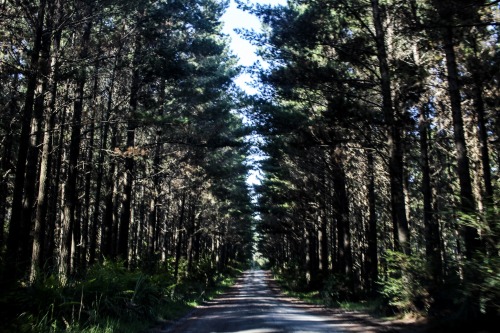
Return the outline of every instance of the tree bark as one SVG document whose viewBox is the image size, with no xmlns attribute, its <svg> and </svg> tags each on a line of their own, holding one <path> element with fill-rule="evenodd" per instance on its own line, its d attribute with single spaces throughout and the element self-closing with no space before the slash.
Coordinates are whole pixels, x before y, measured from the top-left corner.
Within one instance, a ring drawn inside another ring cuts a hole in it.
<svg viewBox="0 0 500 333">
<path fill-rule="evenodd" d="M 134 165 L 134 158 L 136 153 L 135 148 L 135 133 L 136 129 L 135 116 L 137 111 L 138 99 L 139 81 L 138 62 L 139 51 L 137 48 L 135 52 L 135 57 L 130 100 L 129 104 L 130 110 L 129 118 L 127 129 L 127 135 L 125 157 L 125 169 L 123 179 L 123 191 L 122 210 L 120 218 L 119 240 L 117 253 L 119 258 L 127 262 L 128 256 L 128 243 L 132 204 L 132 197 Z"/>
<path fill-rule="evenodd" d="M 116 208 L 117 188 L 116 180 L 117 176 L 117 169 L 116 162 L 112 156 L 105 186 L 106 192 L 104 200 L 105 206 L 102 224 L 101 239 L 101 253 L 102 259 L 113 259 L 116 255 L 116 232 L 115 230 L 118 223 L 117 220 Z M 111 150 L 115 149 L 117 142 L 117 133 L 116 124 L 112 124 L 110 148 Z M 108 105 L 110 108 L 111 102 L 111 95 L 108 100 Z M 107 112 L 110 112 L 109 108 Z"/>
<path fill-rule="evenodd" d="M 449 26 L 445 28 L 443 36 L 443 45 L 446 57 L 446 62 L 448 85 L 448 91 L 451 104 L 451 109 L 452 115 L 457 164 L 457 171 L 460 187 L 460 210 L 465 214 L 471 214 L 475 212 L 476 207 L 473 193 L 471 176 L 463 123 L 458 69 L 454 47 L 453 27 Z M 469 226 L 463 226 L 462 229 L 465 241 L 465 254 L 468 259 L 472 258 L 475 251 L 480 248 L 479 234 L 476 228 Z"/>
<path fill-rule="evenodd" d="M 387 51 L 385 41 L 385 34 L 382 22 L 382 10 L 378 0 L 371 0 L 376 39 L 377 50 L 377 54 L 379 65 L 381 90 L 382 94 L 382 109 L 387 127 L 388 127 L 387 136 L 389 151 L 389 166 L 391 201 L 391 210 L 393 226 L 395 249 L 406 254 L 410 254 L 409 233 L 408 222 L 406 216 L 406 210 L 403 181 L 403 150 L 400 125 L 394 110 L 392 98 L 391 77 L 389 68 Z"/>
<path fill-rule="evenodd" d="M 91 209 L 92 174 L 94 171 L 93 165 L 94 161 L 95 129 L 96 116 L 98 107 L 97 99 L 98 93 L 98 83 L 100 60 L 97 59 L 94 66 L 92 95 L 91 114 L 89 121 L 88 138 L 89 144 L 88 142 L 85 164 L 85 168 L 84 172 L 85 176 L 84 185 L 84 202 L 82 216 L 82 254 L 79 265 L 84 272 L 87 266 L 87 250 L 89 255 L 89 263 L 91 250 L 94 250 L 93 259 L 95 258 L 95 246 L 97 235 L 97 226 L 94 226 L 92 222 Z"/>
<path fill-rule="evenodd" d="M 429 265 L 434 287 L 441 284 L 442 276 L 442 269 L 441 250 L 439 234 L 439 227 L 433 207 L 433 196 L 431 180 L 431 171 L 429 158 L 428 129 L 428 119 L 426 113 L 426 106 L 420 107 L 419 124 L 420 146 L 422 181 L 423 209 L 424 208 L 423 216 L 426 250 L 426 255 Z"/>
<path fill-rule="evenodd" d="M 33 282 L 37 279 L 37 272 L 42 269 L 45 261 L 46 249 L 46 236 L 47 230 L 50 226 L 47 225 L 48 198 L 51 180 L 47 175 L 51 175 L 52 167 L 52 150 L 53 132 L 55 124 L 55 106 L 57 98 L 57 88 L 58 84 L 57 79 L 59 63 L 57 58 L 59 50 L 61 34 L 61 29 L 54 30 L 54 23 L 57 22 L 56 26 L 59 26 L 60 22 L 58 18 L 62 16 L 62 5 L 58 2 L 51 2 L 48 4 L 47 25 L 47 31 L 44 36 L 43 40 L 42 55 L 42 63 L 50 58 L 50 44 L 52 44 L 52 53 L 50 64 L 46 64 L 47 69 L 43 71 L 44 81 L 46 86 L 50 84 L 50 100 L 46 108 L 42 97 L 39 103 L 39 108 L 45 108 L 43 137 L 42 142 L 42 152 L 39 170 L 38 190 L 34 224 L 33 244 L 31 260 L 30 281 Z M 54 36 L 52 41 L 51 36 L 54 31 Z M 47 88 L 42 89 L 44 92 Z"/>
<path fill-rule="evenodd" d="M 376 205 L 375 184 L 375 175 L 373 151 L 370 148 L 367 152 L 367 163 L 368 185 L 368 191 L 367 196 L 369 213 L 368 220 L 367 236 L 366 236 L 368 245 L 367 252 L 366 267 L 367 275 L 367 287 L 368 291 L 371 295 L 375 294 L 377 288 L 378 274 L 378 250 L 377 227 Z"/>
<path fill-rule="evenodd" d="M 485 70 L 476 67 L 475 64 L 480 64 L 481 60 L 478 55 L 478 47 L 479 42 L 474 35 L 471 42 L 474 50 L 474 55 L 471 60 L 474 64 L 471 70 L 473 80 L 472 85 L 473 103 L 477 118 L 478 135 L 480 150 L 480 157 L 482 169 L 482 175 L 484 186 L 484 194 L 483 194 L 486 205 L 491 207 L 493 204 L 493 196 L 494 192 L 492 183 L 490 153 L 489 151 L 487 123 L 485 105 L 483 95 L 485 88 L 483 83 L 485 80 L 481 72 Z"/>
<path fill-rule="evenodd" d="M 336 219 L 337 223 L 338 243 L 338 272 L 345 276 L 351 290 L 353 286 L 353 261 L 351 243 L 351 230 L 349 212 L 349 202 L 346 184 L 346 177 L 342 161 L 342 153 L 341 148 L 336 148 L 332 155 L 332 170 L 334 197 Z"/>
<path fill-rule="evenodd" d="M 178 279 L 180 261 L 181 257 L 181 253 L 183 237 L 183 233 L 182 229 L 184 228 L 184 222 L 186 198 L 186 194 L 184 192 L 182 195 L 179 211 L 180 209 L 178 224 L 176 228 L 176 235 L 175 240 L 176 238 L 174 269 L 174 280 L 177 281 Z M 214 250 L 217 251 L 217 248 Z"/>
<path fill-rule="evenodd" d="M 71 262 L 75 263 L 72 252 L 75 223 L 75 210 L 77 203 L 77 187 L 76 187 L 78 175 L 77 165 L 80 152 L 81 130 L 81 125 L 83 109 L 84 91 L 87 76 L 85 65 L 81 65 L 85 67 L 80 69 L 77 79 L 75 93 L 75 100 L 73 108 L 73 114 L 71 130 L 71 136 L 69 150 L 67 179 L 64 185 L 64 191 L 62 212 L 61 219 L 62 228 L 61 233 L 61 254 L 59 270 L 60 280 L 64 284 L 74 268 Z M 93 8 L 88 4 L 85 8 L 86 14 L 84 28 L 80 43 L 80 48 L 79 59 L 86 62 L 89 52 L 89 44 L 92 26 L 91 16 Z"/>
<path fill-rule="evenodd" d="M 8 205 L 8 195 L 7 195 L 9 187 L 9 176 L 14 169 L 12 152 L 13 154 L 14 132 L 14 122 L 5 125 L 5 130 L 6 134 L 3 143 L 3 148 L 0 160 L 0 193 L 4 193 L 5 195 L 0 196 L 0 251 L 4 251 L 5 239 L 5 233 Z M 19 113 L 17 97 L 17 93 L 19 84 L 19 74 L 15 73 L 13 78 L 10 91 L 11 95 L 7 108 L 8 111 L 6 119 L 15 119 L 15 115 Z"/>
<path fill-rule="evenodd" d="M 17 156 L 16 171 L 14 183 L 14 189 L 11 208 L 11 217 L 9 227 L 9 232 L 7 242 L 5 269 L 5 280 L 10 281 L 15 280 L 22 273 L 19 269 L 18 265 L 21 253 L 31 244 L 29 234 L 30 226 L 23 225 L 23 207 L 24 190 L 26 173 L 26 165 L 30 143 L 31 125 L 36 91 L 39 79 L 40 54 L 44 29 L 44 22 L 47 0 L 41 0 L 38 6 L 37 13 L 32 17 L 36 17 L 36 27 L 33 28 L 35 32 L 27 76 L 27 85 L 24 105 L 21 118 L 21 133 L 19 139 L 19 147 Z"/>
<path fill-rule="evenodd" d="M 464 126 L 462 115 L 461 92 L 459 73 L 455 52 L 454 21 L 457 9 L 451 1 L 434 1 L 434 4 L 442 21 L 447 25 L 441 29 L 441 36 L 446 62 L 448 89 L 448 93 L 450 101 L 452 117 L 454 140 L 456 152 L 457 169 L 457 173 L 460 189 L 460 197 L 459 212 L 473 219 L 476 212 L 476 204 L 473 194 L 472 181 L 470 171 L 469 159 L 467 151 Z M 469 262 L 473 260 L 477 251 L 481 251 L 481 243 L 478 230 L 470 225 L 461 223 L 460 230 L 464 240 L 465 248 L 465 257 Z M 468 295 L 465 308 L 468 316 L 471 318 L 478 318 L 480 314 L 480 291 L 476 289 Z M 468 284 L 475 285 L 481 283 L 477 271 L 466 265 L 464 269 L 464 279 Z"/>
<path fill-rule="evenodd" d="M 91 264 L 97 259 L 97 236 L 99 225 L 101 198 L 105 169 L 104 165 L 105 161 L 105 151 L 108 146 L 108 138 L 111 124 L 112 114 L 112 108 L 118 59 L 120 59 L 121 47 L 114 61 L 108 89 L 108 96 L 105 110 L 103 113 L 101 121 L 100 144 L 97 166 L 98 169 L 96 183 L 96 188 L 92 227 L 91 231 L 89 255 L 89 263 Z M 104 212 L 101 223 L 101 255 L 105 257 L 111 256 L 113 252 L 111 248 L 112 240 L 112 231 L 113 218 L 108 214 L 113 211 L 107 204 L 113 202 L 112 197 L 112 180 L 115 169 L 115 164 L 114 160 L 111 164 L 108 175 L 109 179 L 106 185 L 107 192 L 103 201 L 106 203 Z M 116 147 L 116 135 L 113 134 L 113 138 L 110 144 L 110 151 Z"/>
<path fill-rule="evenodd" d="M 161 161 L 161 149 L 162 145 L 161 141 L 162 131 L 161 124 L 159 124 L 155 134 L 155 145 L 152 169 L 153 174 L 152 177 L 153 185 L 152 183 L 153 191 L 150 201 L 149 224 L 149 246 L 148 253 L 151 258 L 153 258 L 157 241 L 157 228 L 159 211 L 158 210 L 158 198 L 161 191 L 161 169 L 160 165 Z M 160 120 L 162 118 L 165 100 L 165 92 L 166 86 L 165 82 L 162 78 L 159 89 L 159 105 L 157 114 Z"/>
</svg>

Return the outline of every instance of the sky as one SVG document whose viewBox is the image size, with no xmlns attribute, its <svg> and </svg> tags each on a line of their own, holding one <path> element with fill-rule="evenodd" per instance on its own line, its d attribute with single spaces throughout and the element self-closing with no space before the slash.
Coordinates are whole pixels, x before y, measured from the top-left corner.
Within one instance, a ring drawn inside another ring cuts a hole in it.
<svg viewBox="0 0 500 333">
<path fill-rule="evenodd" d="M 256 49 L 247 41 L 238 36 L 234 29 L 242 28 L 253 29 L 257 31 L 260 29 L 260 23 L 257 17 L 238 9 L 234 0 L 231 0 L 230 6 L 222 18 L 224 25 L 223 32 L 231 37 L 231 47 L 233 52 L 239 59 L 239 64 L 243 66 L 251 66 L 258 58 L 255 53 Z M 249 85 L 252 80 L 249 74 L 244 73 L 235 79 L 235 83 L 246 92 L 249 94 L 255 94 L 257 90 Z M 260 184 L 259 175 L 261 171 L 257 168 L 249 171 L 247 180 L 247 184 L 252 185 Z M 252 3 L 279 5 L 286 4 L 286 0 L 246 0 Z M 256 155 L 252 155 L 248 157 L 249 163 L 254 164 L 263 157 Z"/>
<path fill-rule="evenodd" d="M 258 59 L 255 53 L 255 48 L 247 41 L 238 36 L 234 29 L 239 28 L 245 28 L 259 30 L 260 28 L 260 23 L 257 17 L 238 9 L 234 0 L 231 0 L 230 6 L 226 13 L 223 15 L 222 20 L 224 23 L 224 28 L 223 32 L 231 37 L 231 47 L 235 55 L 237 55 L 239 59 L 239 64 L 245 66 L 250 66 Z M 252 94 L 256 92 L 254 88 L 250 87 L 247 83 L 251 82 L 251 77 L 247 74 L 241 74 L 235 81 L 238 85 L 248 93 Z M 246 0 L 252 3 L 268 4 L 275 5 L 286 4 L 286 0 Z"/>
</svg>

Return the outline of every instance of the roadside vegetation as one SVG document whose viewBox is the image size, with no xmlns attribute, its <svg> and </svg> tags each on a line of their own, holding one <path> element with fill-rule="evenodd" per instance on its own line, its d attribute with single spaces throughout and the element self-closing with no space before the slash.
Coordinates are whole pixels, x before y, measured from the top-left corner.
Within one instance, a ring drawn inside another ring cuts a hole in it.
<svg viewBox="0 0 500 333">
<path fill-rule="evenodd" d="M 109 332 L 124 333 L 144 332 L 153 327 L 180 317 L 196 306 L 213 297 L 234 283 L 234 279 L 241 273 L 241 269 L 229 266 L 222 272 L 211 269 L 200 269 L 188 276 L 182 271 L 180 280 L 175 280 L 172 267 L 168 265 L 153 273 L 148 273 L 138 270 L 127 270 L 122 263 L 106 261 L 102 264 L 97 264 L 90 268 L 84 277 L 70 281 L 63 287 L 54 276 L 40 277 L 34 284 L 11 290 L 0 299 L 0 303 L 2 323 L 0 332 L 11 333 L 47 333 L 70 332 L 101 333 Z"/>
</svg>

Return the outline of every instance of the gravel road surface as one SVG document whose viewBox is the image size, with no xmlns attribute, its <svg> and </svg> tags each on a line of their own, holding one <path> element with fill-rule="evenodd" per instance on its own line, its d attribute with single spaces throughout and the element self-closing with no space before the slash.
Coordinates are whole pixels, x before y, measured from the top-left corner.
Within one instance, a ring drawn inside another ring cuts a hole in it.
<svg viewBox="0 0 500 333">
<path fill-rule="evenodd" d="M 228 292 L 198 308 L 182 319 L 168 326 L 154 331 L 158 333 L 185 333 L 224 332 L 255 333 L 288 332 L 361 332 L 366 333 L 387 331 L 382 325 L 365 314 L 353 312 L 337 311 L 328 310 L 281 295 L 272 280 L 269 272 L 260 270 L 251 270 L 246 272 Z"/>
</svg>

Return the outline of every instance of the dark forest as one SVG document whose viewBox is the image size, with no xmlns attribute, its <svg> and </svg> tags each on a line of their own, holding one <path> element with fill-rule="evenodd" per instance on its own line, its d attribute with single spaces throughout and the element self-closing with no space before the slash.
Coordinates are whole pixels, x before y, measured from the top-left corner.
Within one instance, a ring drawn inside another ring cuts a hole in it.
<svg viewBox="0 0 500 333">
<path fill-rule="evenodd" d="M 377 302 L 378 309 L 386 314 L 416 313 L 452 327 L 479 329 L 498 320 L 500 313 L 500 219 L 499 211 L 500 123 L 500 3 L 492 0 L 289 0 L 286 6 L 255 5 L 238 0 L 239 7 L 261 19 L 262 31 L 242 30 L 238 33 L 257 47 L 263 63 L 241 69 L 220 21 L 230 1 L 210 0 L 0 0 L 0 332 L 137 332 L 145 329 L 130 323 L 174 317 L 230 281 L 242 270 L 258 265 L 273 272 L 284 288 L 298 292 L 315 292 L 325 305 L 336 306 L 344 302 Z M 252 73 L 259 92 L 249 96 L 232 81 L 243 72 Z M 261 183 L 252 188 L 246 181 L 251 168 L 261 173 Z M 249 162 L 254 154 L 261 154 L 260 162 Z"/>
</svg>

